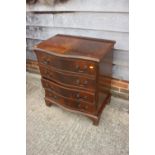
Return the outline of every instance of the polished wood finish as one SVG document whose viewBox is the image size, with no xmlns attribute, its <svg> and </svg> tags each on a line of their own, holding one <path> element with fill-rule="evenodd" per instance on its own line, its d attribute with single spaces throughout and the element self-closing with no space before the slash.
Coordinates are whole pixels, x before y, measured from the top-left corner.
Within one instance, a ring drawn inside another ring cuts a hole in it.
<svg viewBox="0 0 155 155">
<path fill-rule="evenodd" d="M 84 112 L 84 111 L 91 114 L 96 112 L 95 111 L 95 110 L 93 105 L 83 101 L 82 100 L 74 99 L 66 97 L 63 96 L 53 91 L 48 91 L 50 90 L 45 89 L 45 97 L 50 99 L 54 101 L 52 102 L 56 102 L 60 104 L 65 107 L 69 107 L 68 108 Z"/>
<path fill-rule="evenodd" d="M 112 50 L 115 43 L 114 41 L 108 40 L 90 38 L 73 36 L 63 35 L 57 35 L 47 40 L 42 42 L 34 47 L 34 50 L 37 56 L 41 75 L 42 77 L 42 84 L 45 90 L 45 101 L 47 106 L 52 106 L 50 105 L 55 104 L 67 110 L 85 115 L 92 119 L 94 125 L 98 125 L 101 114 L 105 106 L 110 100 L 110 88 L 105 91 L 101 93 L 99 90 L 99 78 L 101 61 L 103 65 L 104 64 L 102 72 L 103 72 L 105 76 L 111 76 L 112 72 L 112 58 L 113 54 Z M 104 61 L 108 59 L 108 61 Z"/>
<path fill-rule="evenodd" d="M 95 102 L 95 93 L 87 92 L 86 91 L 72 88 L 65 87 L 61 85 L 51 81 L 43 78 L 41 81 L 42 81 L 42 84 L 44 88 L 50 91 L 52 91 L 61 95 L 65 97 L 71 98 L 72 99 L 76 99 L 76 100 L 88 102 L 90 104 L 94 104 Z"/>
<path fill-rule="evenodd" d="M 99 62 L 109 51 L 113 48 L 115 41 L 100 39 L 89 38 L 85 37 L 81 37 L 66 35 L 59 35 L 59 34 L 51 38 L 40 43 L 34 47 L 34 49 L 39 51 L 43 51 L 50 54 L 64 57 L 71 58 L 78 58 L 95 61 Z"/>
<path fill-rule="evenodd" d="M 86 74 L 94 76 L 96 75 L 96 69 L 97 63 L 92 61 L 78 59 L 76 58 L 70 58 L 70 59 L 54 55 L 53 55 L 38 51 L 37 53 L 38 57 L 38 59 L 39 63 L 44 65 L 48 65 L 48 67 L 56 68 L 57 70 L 79 73 Z M 92 67 L 93 67 L 93 69 L 89 68 Z"/>
<path fill-rule="evenodd" d="M 58 83 L 73 87 L 82 89 L 87 90 L 95 91 L 96 84 L 96 80 L 91 78 L 89 78 L 85 76 L 81 76 L 69 73 L 62 72 L 50 69 L 50 68 L 40 65 L 40 69 L 41 75 L 45 78 L 50 79 L 48 80 L 52 80 Z"/>
</svg>

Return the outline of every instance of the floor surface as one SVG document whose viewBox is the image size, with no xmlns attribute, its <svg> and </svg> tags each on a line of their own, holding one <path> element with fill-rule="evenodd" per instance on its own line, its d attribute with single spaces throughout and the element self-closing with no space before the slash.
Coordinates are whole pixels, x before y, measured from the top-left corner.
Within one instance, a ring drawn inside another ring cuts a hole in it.
<svg viewBox="0 0 155 155">
<path fill-rule="evenodd" d="M 128 108 L 128 101 L 117 98 L 112 97 L 111 104 L 107 105 L 102 114 L 100 121 L 99 126 L 94 126 L 91 120 L 84 116 L 69 112 L 60 108 L 56 106 L 48 107 L 45 105 L 44 98 L 44 91 L 41 85 L 40 80 L 40 76 L 31 73 L 27 73 L 27 155 L 128 155 L 128 145 L 129 141 L 128 134 L 128 129 L 129 125 L 128 123 L 129 119 Z"/>
</svg>

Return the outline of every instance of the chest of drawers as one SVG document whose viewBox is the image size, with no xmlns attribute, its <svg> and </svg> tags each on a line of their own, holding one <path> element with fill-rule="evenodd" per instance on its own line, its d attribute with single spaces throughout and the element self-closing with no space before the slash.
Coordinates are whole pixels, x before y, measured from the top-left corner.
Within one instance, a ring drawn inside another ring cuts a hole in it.
<svg viewBox="0 0 155 155">
<path fill-rule="evenodd" d="M 99 76 L 101 73 L 105 76 L 111 76 L 112 70 L 112 60 L 113 52 L 112 52 L 115 42 L 110 40 L 98 39 L 82 37 L 65 35 L 60 35 L 60 34 L 51 38 L 40 43 L 34 47 L 34 52 L 36 53 L 40 70 L 41 76 L 42 85 L 45 90 L 45 101 L 46 105 L 50 106 L 53 104 L 57 105 L 67 110 L 81 114 L 87 116 L 93 120 L 93 125 L 98 125 L 101 114 L 105 106 L 110 100 L 110 88 L 105 91 L 101 93 L 99 90 Z"/>
</svg>

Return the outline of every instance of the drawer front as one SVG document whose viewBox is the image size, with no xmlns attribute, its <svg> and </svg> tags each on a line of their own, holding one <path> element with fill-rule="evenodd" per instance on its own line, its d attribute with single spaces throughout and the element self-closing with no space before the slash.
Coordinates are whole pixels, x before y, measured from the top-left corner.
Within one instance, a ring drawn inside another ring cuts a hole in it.
<svg viewBox="0 0 155 155">
<path fill-rule="evenodd" d="M 42 84 L 45 89 L 55 92 L 65 97 L 71 98 L 74 99 L 81 101 L 89 102 L 90 104 L 94 104 L 95 100 L 95 93 L 87 93 L 84 91 L 80 91 L 76 89 L 72 89 L 61 86 L 55 83 L 45 79 L 40 80 L 42 81 Z"/>
<path fill-rule="evenodd" d="M 87 89 L 94 91 L 95 89 L 96 84 L 96 80 L 95 79 L 91 79 L 86 77 L 79 76 L 72 74 L 68 74 L 60 72 L 53 70 L 50 69 L 44 66 L 40 65 L 39 64 L 41 75 L 46 78 L 54 81 L 65 85 L 65 84 L 70 86 L 72 87 L 85 89 L 89 90 Z"/>
<path fill-rule="evenodd" d="M 63 70 L 68 71 L 79 73 L 87 74 L 90 75 L 94 75 L 95 77 L 97 68 L 97 64 L 96 62 L 84 60 L 72 58 L 68 58 L 56 56 L 42 52 L 38 51 L 36 52 L 38 59 L 39 63 L 53 67 L 59 69 Z"/>
<path fill-rule="evenodd" d="M 71 109 L 83 112 L 92 113 L 96 112 L 95 111 L 95 106 L 91 105 L 81 101 L 69 99 L 70 98 L 66 98 L 57 94 L 53 92 L 47 91 L 46 89 L 45 93 L 45 97 L 57 103 L 58 104 L 68 108 Z"/>
</svg>

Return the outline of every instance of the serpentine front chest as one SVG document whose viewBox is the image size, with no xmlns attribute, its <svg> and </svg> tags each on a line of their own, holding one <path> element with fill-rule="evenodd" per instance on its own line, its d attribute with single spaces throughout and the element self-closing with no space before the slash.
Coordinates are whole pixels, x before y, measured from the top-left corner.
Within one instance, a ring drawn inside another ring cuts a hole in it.
<svg viewBox="0 0 155 155">
<path fill-rule="evenodd" d="M 83 114 L 87 116 L 93 120 L 94 125 L 98 125 L 101 114 L 105 106 L 110 100 L 111 95 L 110 92 L 110 88 L 104 92 L 106 93 L 101 93 L 99 89 L 99 77 L 102 63 L 102 73 L 105 76 L 111 76 L 112 70 L 112 50 L 114 46 L 115 42 L 110 40 L 98 39 L 83 37 L 64 35 L 59 34 L 51 38 L 40 43 L 33 48 L 37 56 L 39 66 L 42 79 L 41 78 L 42 84 L 45 90 L 45 101 L 46 105 L 50 106 L 53 104 L 57 105 L 67 110 L 81 114 Z"/>
</svg>

